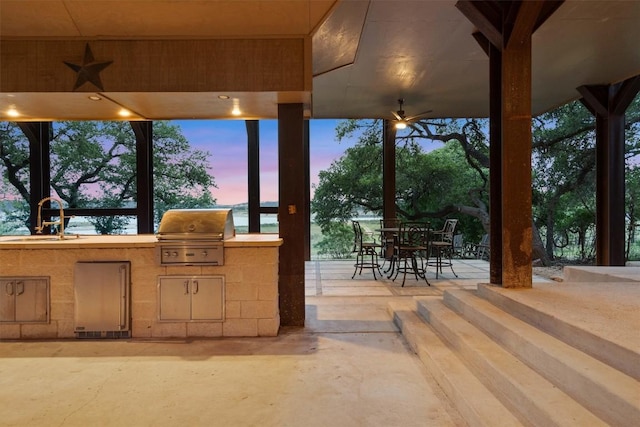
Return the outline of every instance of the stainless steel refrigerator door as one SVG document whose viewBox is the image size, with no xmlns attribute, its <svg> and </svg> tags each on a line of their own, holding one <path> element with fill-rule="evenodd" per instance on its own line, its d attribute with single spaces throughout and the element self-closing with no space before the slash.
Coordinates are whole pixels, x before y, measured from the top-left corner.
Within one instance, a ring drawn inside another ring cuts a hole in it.
<svg viewBox="0 0 640 427">
<path fill-rule="evenodd" d="M 120 331 L 129 329 L 129 304 L 128 300 L 129 294 L 130 266 L 129 262 L 78 262 L 75 266 L 74 285 L 75 307 L 75 332 L 86 331 Z"/>
</svg>

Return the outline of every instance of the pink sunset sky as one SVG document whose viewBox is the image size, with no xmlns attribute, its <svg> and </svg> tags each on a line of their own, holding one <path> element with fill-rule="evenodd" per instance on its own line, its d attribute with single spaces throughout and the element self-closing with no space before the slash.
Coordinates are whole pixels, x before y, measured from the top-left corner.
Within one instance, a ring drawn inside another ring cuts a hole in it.
<svg viewBox="0 0 640 427">
<path fill-rule="evenodd" d="M 181 128 L 183 134 L 193 147 L 210 152 L 211 172 L 218 187 L 212 192 L 219 205 L 231 205 L 247 202 L 247 142 L 245 122 L 241 120 L 199 120 L 187 121 L 172 121 Z M 328 168 L 332 162 L 340 157 L 346 149 L 354 144 L 355 140 L 337 142 L 335 136 L 336 120 L 310 120 L 310 154 L 311 184 L 317 184 L 319 171 Z M 278 201 L 277 158 L 277 120 L 260 120 L 261 201 Z"/>
</svg>

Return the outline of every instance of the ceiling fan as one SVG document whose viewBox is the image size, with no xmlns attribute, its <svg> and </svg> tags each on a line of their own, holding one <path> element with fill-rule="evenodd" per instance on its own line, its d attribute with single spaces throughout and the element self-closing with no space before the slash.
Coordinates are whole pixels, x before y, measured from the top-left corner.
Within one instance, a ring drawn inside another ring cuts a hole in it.
<svg viewBox="0 0 640 427">
<path fill-rule="evenodd" d="M 396 129 L 405 129 L 409 123 L 411 123 L 419 119 L 433 111 L 434 110 L 429 110 L 416 115 L 407 117 L 403 108 L 404 101 L 403 97 L 398 99 L 399 106 L 399 110 L 395 112 L 392 111 L 392 113 L 395 118 L 395 125 Z"/>
</svg>

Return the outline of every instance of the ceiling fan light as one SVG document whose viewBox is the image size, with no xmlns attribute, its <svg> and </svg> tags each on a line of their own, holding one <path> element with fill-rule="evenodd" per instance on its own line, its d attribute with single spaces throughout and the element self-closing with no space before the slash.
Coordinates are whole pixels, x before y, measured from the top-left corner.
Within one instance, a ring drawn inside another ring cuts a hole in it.
<svg viewBox="0 0 640 427">
<path fill-rule="evenodd" d="M 407 125 L 405 121 L 398 121 L 397 123 L 396 121 L 395 128 L 398 129 L 404 129 L 408 126 Z"/>
</svg>

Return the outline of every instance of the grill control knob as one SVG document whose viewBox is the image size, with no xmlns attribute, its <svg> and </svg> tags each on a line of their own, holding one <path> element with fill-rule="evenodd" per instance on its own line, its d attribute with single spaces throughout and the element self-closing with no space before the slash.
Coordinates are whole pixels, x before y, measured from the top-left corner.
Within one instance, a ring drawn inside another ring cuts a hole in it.
<svg viewBox="0 0 640 427">
<path fill-rule="evenodd" d="M 175 252 L 172 252 L 172 256 L 177 257 L 178 256 L 178 252 L 177 251 L 173 251 Z"/>
<path fill-rule="evenodd" d="M 169 257 L 170 256 L 170 252 L 168 251 L 164 251 L 164 254 L 162 254 L 166 257 Z"/>
<path fill-rule="evenodd" d="M 201 254 L 203 258 L 208 256 L 208 252 L 205 250 L 203 250 Z"/>
</svg>

